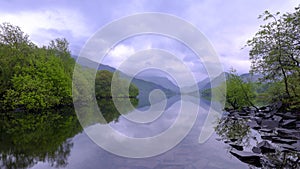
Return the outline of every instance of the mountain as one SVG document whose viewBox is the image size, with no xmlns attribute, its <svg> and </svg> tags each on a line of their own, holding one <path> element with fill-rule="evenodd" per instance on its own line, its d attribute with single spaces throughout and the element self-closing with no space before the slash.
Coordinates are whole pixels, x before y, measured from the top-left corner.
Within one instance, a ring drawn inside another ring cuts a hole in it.
<svg viewBox="0 0 300 169">
<path fill-rule="evenodd" d="M 177 86 L 173 83 L 167 78 L 166 77 L 154 76 L 137 76 L 136 78 L 146 81 L 151 82 L 157 84 L 158 84 L 163 87 L 177 93 L 181 92 L 180 91 L 179 87 Z"/>
<path fill-rule="evenodd" d="M 143 106 L 148 105 L 150 104 L 148 99 L 149 95 L 153 90 L 158 89 L 164 92 L 166 96 L 166 97 L 170 97 L 176 95 L 177 91 L 179 91 L 179 88 L 177 87 L 170 81 L 166 78 L 162 78 L 154 79 L 157 77 L 146 77 L 148 78 L 142 77 L 145 79 L 141 79 L 134 77 L 132 77 L 110 66 L 102 64 L 100 64 L 98 68 L 98 70 L 106 70 L 111 72 L 115 72 L 118 71 L 120 77 L 126 79 L 131 80 L 131 84 L 132 82 L 139 90 L 139 95 L 138 97 L 140 101 L 139 103 L 139 107 Z M 89 59 L 82 57 L 80 59 L 80 64 L 85 67 L 94 68 L 98 67 L 98 63 L 95 62 Z M 166 88 L 166 87 L 170 87 L 171 89 Z M 173 92 L 172 88 L 173 89 L 175 90 Z M 166 85 L 163 84 L 166 83 Z"/>
<path fill-rule="evenodd" d="M 107 65 L 101 64 L 99 65 L 98 63 L 91 60 L 87 58 L 83 57 L 81 57 L 79 61 L 80 61 L 81 66 L 92 68 L 94 68 L 98 67 L 98 70 L 106 70 L 111 72 L 115 72 L 116 70 L 116 69 Z M 79 57 L 76 56 L 72 56 L 76 59 Z"/>
<path fill-rule="evenodd" d="M 213 79 L 212 80 L 209 78 L 208 77 L 201 81 L 196 84 L 198 85 L 193 86 L 185 87 L 182 89 L 181 90 L 185 93 L 193 93 L 197 91 L 203 91 L 207 89 L 213 88 L 218 86 L 222 83 L 224 82 L 224 78 L 227 79 L 230 73 L 224 72 L 222 73 Z"/>
<path fill-rule="evenodd" d="M 263 75 L 256 75 L 258 74 L 253 75 L 249 73 L 247 73 L 240 75 L 240 76 L 244 82 L 250 82 L 248 81 L 253 82 L 259 82 L 259 79 L 263 77 Z"/>
</svg>

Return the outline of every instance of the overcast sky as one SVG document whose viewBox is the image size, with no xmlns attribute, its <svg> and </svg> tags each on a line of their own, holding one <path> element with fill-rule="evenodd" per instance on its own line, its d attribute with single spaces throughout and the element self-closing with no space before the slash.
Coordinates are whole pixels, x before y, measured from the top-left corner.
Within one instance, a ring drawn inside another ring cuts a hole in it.
<svg viewBox="0 0 300 169">
<path fill-rule="evenodd" d="M 246 43 L 257 31 L 262 21 L 257 19 L 258 15 L 262 13 L 266 10 L 273 12 L 293 12 L 295 7 L 300 3 L 296 0 L 201 0 L 125 0 L 91 0 L 87 1 L 77 0 L 43 0 L 39 1 L 33 0 L 0 0 L 0 22 L 8 22 L 20 26 L 23 31 L 28 34 L 33 42 L 39 45 L 47 45 L 50 40 L 59 37 L 65 37 L 70 43 L 71 54 L 78 55 L 81 49 L 88 39 L 98 30 L 112 21 L 129 15 L 146 12 L 158 12 L 170 14 L 177 16 L 189 22 L 197 27 L 206 37 L 214 47 L 221 61 L 225 71 L 232 67 L 238 70 L 239 74 L 249 72 L 250 64 L 248 60 L 248 49 L 240 50 Z M 157 48 L 163 49 L 169 51 L 185 61 L 186 64 L 190 66 L 193 71 L 205 71 L 202 69 L 193 69 L 193 65 L 200 64 L 194 59 L 189 59 L 192 54 L 188 49 L 173 39 L 151 35 L 144 35 L 126 40 L 118 45 L 109 53 L 109 57 L 105 58 L 105 63 L 115 67 L 119 66 L 123 60 L 140 50 L 146 49 Z"/>
</svg>

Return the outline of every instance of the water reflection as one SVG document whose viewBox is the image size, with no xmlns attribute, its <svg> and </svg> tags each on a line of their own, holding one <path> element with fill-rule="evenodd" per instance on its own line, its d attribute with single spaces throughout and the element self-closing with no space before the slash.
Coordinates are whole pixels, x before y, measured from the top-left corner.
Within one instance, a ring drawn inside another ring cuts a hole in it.
<svg viewBox="0 0 300 169">
<path fill-rule="evenodd" d="M 118 120 L 121 114 L 119 113 L 122 112 L 122 114 L 126 114 L 133 110 L 138 104 L 139 102 L 139 100 L 134 98 L 120 98 L 118 99 L 113 99 L 115 100 L 109 99 L 101 99 L 97 100 L 97 101 L 100 111 L 106 122 L 105 122 L 102 120 L 99 121 L 99 123 L 103 123 L 118 122 Z M 132 106 L 127 105 L 126 99 L 130 99 Z M 118 109 L 116 108 L 115 104 L 118 105 Z"/>
<path fill-rule="evenodd" d="M 256 126 L 252 126 L 250 118 L 240 118 L 233 116 L 224 116 L 219 120 L 218 124 L 215 129 L 216 134 L 221 138 L 217 139 L 229 145 L 228 150 L 231 154 L 241 161 L 249 165 L 249 168 L 253 168 L 257 167 L 262 168 L 300 168 L 300 152 L 295 150 L 295 148 L 286 143 L 282 144 L 277 142 L 274 139 L 277 133 L 273 132 L 269 132 L 269 130 L 265 129 L 261 129 L 257 130 Z M 285 141 L 291 141 L 291 140 L 282 138 L 278 138 L 278 140 Z M 299 140 L 294 140 L 294 142 L 299 143 Z M 255 128 L 255 129 L 249 127 L 251 126 Z"/>
<path fill-rule="evenodd" d="M 43 112 L 39 114 L 28 113 L 24 112 L 1 114 L 0 119 L 0 168 L 11 169 L 16 169 L 29 168 L 35 165 L 39 162 L 47 163 L 50 167 L 61 168 L 68 166 L 68 158 L 73 147 L 73 142 L 72 138 L 77 134 L 81 132 L 82 128 L 78 121 L 75 113 L 73 107 L 65 107 L 57 110 L 51 110 Z M 99 107 L 106 122 L 118 122 L 120 114 L 114 105 L 114 102 L 110 99 L 102 99 L 98 101 Z M 123 99 L 116 99 L 123 112 L 130 112 L 131 108 L 123 103 L 127 103 Z M 132 106 L 138 106 L 138 99 L 131 99 Z"/>
<path fill-rule="evenodd" d="M 0 168 L 14 169 L 17 168 L 27 168 L 32 166 L 41 161 L 49 163 L 50 166 L 57 167 L 65 167 L 68 163 L 68 157 L 73 146 L 72 140 L 67 138 L 71 138 L 82 130 L 72 109 L 65 109 L 60 112 L 55 112 L 51 111 L 38 114 L 32 114 L 23 112 L 11 114 L 8 116 L 1 116 L 0 123 L 0 131 L 1 135 L 0 140 Z"/>
</svg>

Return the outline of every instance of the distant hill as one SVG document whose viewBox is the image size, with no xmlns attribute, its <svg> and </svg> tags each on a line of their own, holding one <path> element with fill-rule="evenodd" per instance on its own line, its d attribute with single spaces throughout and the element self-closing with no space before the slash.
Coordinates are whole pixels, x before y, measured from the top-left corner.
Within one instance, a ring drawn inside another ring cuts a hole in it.
<svg viewBox="0 0 300 169">
<path fill-rule="evenodd" d="M 185 87 L 181 90 L 185 93 L 193 93 L 197 91 L 204 91 L 204 90 L 216 87 L 222 83 L 225 77 L 225 81 L 227 79 L 229 74 L 226 72 L 224 72 L 222 73 L 213 79 L 207 78 L 197 83 L 197 86 L 193 86 Z"/>
<path fill-rule="evenodd" d="M 136 78 L 146 81 L 154 83 L 159 85 L 174 92 L 179 93 L 180 91 L 178 86 L 177 86 L 173 83 L 167 78 L 166 77 L 154 76 L 137 76 Z"/>
<path fill-rule="evenodd" d="M 178 86 L 176 89 L 176 86 L 170 81 L 166 78 L 163 78 L 159 77 L 159 78 L 152 76 L 154 77 L 146 77 L 148 78 L 142 77 L 145 79 L 134 78 L 110 66 L 106 65 L 100 64 L 98 68 L 98 70 L 106 70 L 112 72 L 118 71 L 121 78 L 132 80 L 131 83 L 133 83 L 139 90 L 139 95 L 138 97 L 140 98 L 139 107 L 147 105 L 149 105 L 149 99 L 148 99 L 150 92 L 156 89 L 158 89 L 164 92 L 167 97 L 170 97 L 176 95 L 176 92 L 177 94 L 179 90 Z M 80 60 L 81 65 L 85 67 L 94 68 L 98 66 L 98 63 L 95 62 L 89 59 L 81 57 Z M 169 87 L 172 89 L 167 88 L 165 87 Z"/>
<path fill-rule="evenodd" d="M 263 75 L 256 75 L 258 74 L 254 75 L 253 75 L 249 73 L 247 73 L 240 75 L 240 76 L 244 82 L 250 82 L 248 81 L 253 82 L 259 82 L 259 79 L 263 77 Z"/>
</svg>

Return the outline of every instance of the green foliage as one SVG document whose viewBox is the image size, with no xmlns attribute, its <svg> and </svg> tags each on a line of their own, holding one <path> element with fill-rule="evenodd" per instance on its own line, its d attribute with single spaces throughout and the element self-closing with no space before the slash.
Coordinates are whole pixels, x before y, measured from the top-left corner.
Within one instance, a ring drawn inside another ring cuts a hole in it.
<svg viewBox="0 0 300 169">
<path fill-rule="evenodd" d="M 102 70 L 97 72 L 95 82 L 95 89 L 96 97 L 99 98 L 121 97 L 136 97 L 139 93 L 138 88 L 125 79 L 120 78 L 118 73 L 115 74 L 115 76 L 110 72 L 106 70 Z"/>
<path fill-rule="evenodd" d="M 7 23 L 3 23 L 0 27 L 0 99 L 1 109 L 6 110 L 15 110 L 19 108 L 36 111 L 62 105 L 67 105 L 72 103 L 72 87 L 74 87 L 75 97 L 73 101 L 84 100 L 88 102 L 94 97 L 90 95 L 93 85 L 91 82 L 93 81 L 92 70 L 78 66 L 75 74 L 78 80 L 72 84 L 72 80 L 75 63 L 75 61 L 72 57 L 68 48 L 69 42 L 65 39 L 55 39 L 50 42 L 49 46 L 40 48 L 29 41 L 28 36 L 23 33 L 19 27 L 11 25 Z M 112 73 L 105 71 L 98 71 L 96 78 L 96 96 L 100 98 L 103 97 L 111 97 L 111 89 Z M 117 77 L 115 85 L 116 97 L 126 97 L 130 96 L 135 97 L 138 95 L 138 89 L 127 81 Z M 77 98 L 79 97 L 87 97 L 85 98 Z"/>
<path fill-rule="evenodd" d="M 42 58 L 45 60 L 40 59 L 31 65 L 24 67 L 18 67 L 20 73 L 13 76 L 11 80 L 12 84 L 11 89 L 7 90 L 4 96 L 4 101 L 5 105 L 11 105 L 11 108 L 14 109 L 19 107 L 23 107 L 27 109 L 36 109 L 34 108 L 42 109 L 49 108 L 55 105 L 66 104 L 70 102 L 71 92 L 71 78 L 65 73 L 60 61 L 57 57 L 51 56 L 48 58 Z"/>
<path fill-rule="evenodd" d="M 0 44 L 2 44 L 17 48 L 18 48 L 23 44 L 29 44 L 29 42 L 28 35 L 24 34 L 18 26 L 14 26 L 8 23 L 4 23 L 0 25 Z"/>
<path fill-rule="evenodd" d="M 10 109 L 23 108 L 27 110 L 33 110 L 49 108 L 55 106 L 69 104 L 71 103 L 71 87 L 72 82 L 71 79 L 72 71 L 75 61 L 70 57 L 70 53 L 67 49 L 67 40 L 62 41 L 65 46 L 62 51 L 59 47 L 55 48 L 59 44 L 60 40 L 56 40 L 57 44 L 53 43 L 50 49 L 43 48 L 39 48 L 29 41 L 28 36 L 23 33 L 20 29 L 21 28 L 5 23 L 0 26 L 0 54 L 1 72 L 0 85 L 1 109 Z M 59 56 L 53 52 L 57 51 L 60 50 Z"/>
<path fill-rule="evenodd" d="M 250 54 L 250 59 L 252 63 L 251 70 L 254 73 L 259 73 L 264 75 L 261 81 L 274 83 L 274 87 L 270 88 L 272 91 L 274 99 L 279 98 L 289 104 L 291 100 L 300 100 L 299 96 L 300 88 L 300 54 L 300 8 L 296 7 L 294 13 L 287 13 L 280 16 L 280 13 L 272 14 L 267 11 L 258 18 L 263 18 L 264 21 L 270 21 L 266 24 L 261 26 L 261 28 L 252 39 L 247 42 L 247 45 L 251 47 Z M 284 87 L 277 86 L 279 85 Z"/>
<path fill-rule="evenodd" d="M 255 97 L 255 92 L 254 94 L 252 83 L 250 82 L 245 83 L 236 73 L 236 71 L 232 69 L 227 80 L 226 81 L 226 107 L 231 107 L 235 109 L 239 109 L 245 106 L 254 106 L 253 102 Z"/>
</svg>

